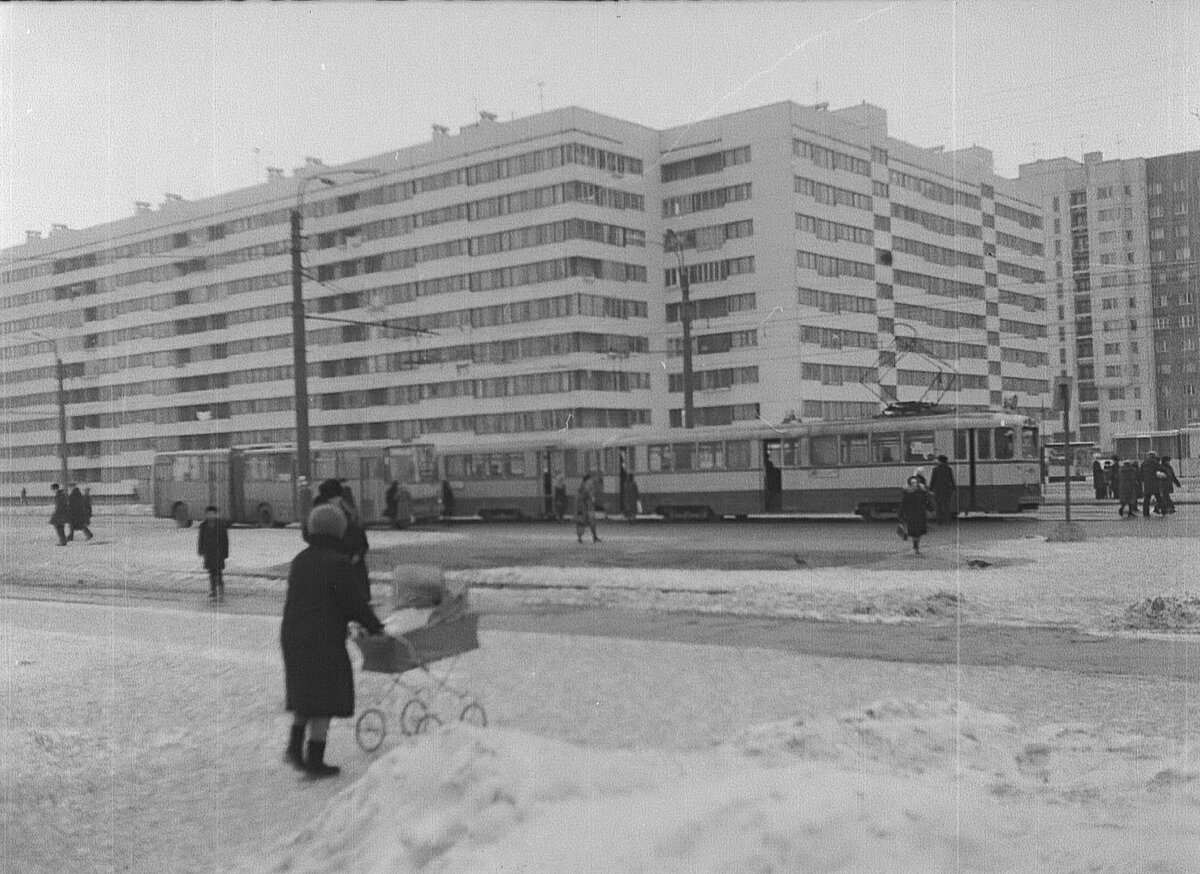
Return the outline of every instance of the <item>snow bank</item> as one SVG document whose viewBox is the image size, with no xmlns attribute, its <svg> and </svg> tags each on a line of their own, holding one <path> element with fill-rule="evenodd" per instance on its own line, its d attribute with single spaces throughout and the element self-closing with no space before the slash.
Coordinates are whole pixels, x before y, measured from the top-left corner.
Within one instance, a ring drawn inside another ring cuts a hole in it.
<svg viewBox="0 0 1200 874">
<path fill-rule="evenodd" d="M 395 749 L 372 766 L 360 781 L 335 797 L 316 821 L 292 838 L 240 863 L 240 872 L 440 872 L 462 874 L 508 871 L 587 874 L 773 872 L 1060 872 L 1191 871 L 1200 842 L 1200 775 L 1181 760 L 1164 767 L 1171 752 L 1143 739 L 1109 737 L 1093 726 L 1051 726 L 1023 738 L 1005 717 L 961 705 L 888 700 L 842 716 L 764 725 L 706 753 L 588 749 L 511 730 L 454 726 Z"/>
</svg>

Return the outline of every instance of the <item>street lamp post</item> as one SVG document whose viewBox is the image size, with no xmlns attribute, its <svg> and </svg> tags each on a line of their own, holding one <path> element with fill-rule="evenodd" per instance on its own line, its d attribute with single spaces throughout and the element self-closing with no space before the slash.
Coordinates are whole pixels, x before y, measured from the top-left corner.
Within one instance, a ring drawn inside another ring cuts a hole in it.
<svg viewBox="0 0 1200 874">
<path fill-rule="evenodd" d="M 296 207 L 290 212 L 291 251 L 293 360 L 297 454 L 297 480 L 302 523 L 306 518 L 312 499 L 312 480 L 305 326 L 305 310 L 303 296 L 303 235 L 303 198 L 308 183 L 314 179 L 330 187 L 338 184 L 329 176 L 339 174 L 376 176 L 379 170 L 349 168 L 340 170 L 329 170 L 322 176 L 306 176 L 300 181 Z"/>
<path fill-rule="evenodd" d="M 66 406 L 64 382 L 65 376 L 65 366 L 61 357 L 57 341 L 53 338 L 36 331 L 29 331 L 30 334 L 50 343 L 54 351 L 56 384 L 56 395 L 58 419 L 58 450 L 60 466 L 60 482 L 64 490 L 69 482 Z"/>
<path fill-rule="evenodd" d="M 669 229 L 665 232 L 664 249 L 674 249 L 677 257 L 681 300 L 680 318 L 682 327 L 683 363 L 682 377 L 684 402 L 683 413 L 683 427 L 690 429 L 695 427 L 694 416 L 694 391 L 692 369 L 691 312 L 689 292 L 690 286 L 683 253 L 683 237 Z"/>
</svg>

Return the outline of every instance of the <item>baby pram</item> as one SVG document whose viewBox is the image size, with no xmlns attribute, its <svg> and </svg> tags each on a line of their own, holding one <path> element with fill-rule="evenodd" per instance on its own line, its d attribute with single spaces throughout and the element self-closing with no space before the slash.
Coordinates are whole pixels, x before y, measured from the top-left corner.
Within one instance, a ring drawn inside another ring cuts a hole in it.
<svg viewBox="0 0 1200 874">
<path fill-rule="evenodd" d="M 363 655 L 363 671 L 392 674 L 392 684 L 356 719 L 355 734 L 359 746 L 369 753 L 379 748 L 387 734 L 386 711 L 403 700 L 398 725 L 405 736 L 426 733 L 454 719 L 482 726 L 487 724 L 486 711 L 475 696 L 450 684 L 449 678 L 458 656 L 478 648 L 478 614 L 470 611 L 466 588 L 446 585 L 440 568 L 421 566 L 400 566 L 395 571 L 391 601 L 396 610 L 385 622 L 385 628 L 403 627 L 403 622 L 392 622 L 394 617 L 411 623 L 422 615 L 413 611 L 427 611 L 425 623 L 396 632 L 358 638 L 357 643 Z M 438 674 L 430 669 L 431 663 L 446 662 Z M 420 670 L 416 681 L 410 681 L 403 675 Z"/>
</svg>

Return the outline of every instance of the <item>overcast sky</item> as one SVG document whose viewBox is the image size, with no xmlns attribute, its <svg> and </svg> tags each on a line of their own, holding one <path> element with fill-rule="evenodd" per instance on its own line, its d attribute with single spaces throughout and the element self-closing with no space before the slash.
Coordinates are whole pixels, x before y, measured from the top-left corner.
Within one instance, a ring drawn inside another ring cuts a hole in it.
<svg viewBox="0 0 1200 874">
<path fill-rule="evenodd" d="M 293 170 L 309 154 L 333 164 L 428 140 L 431 122 L 456 128 L 488 109 L 504 120 L 572 104 L 660 128 L 781 100 L 828 101 L 835 108 L 866 100 L 888 110 L 890 135 L 921 145 L 983 145 L 995 151 L 997 172 L 1012 177 L 1021 161 L 1100 150 L 1108 157 L 1134 157 L 1200 149 L 1200 4 L 1189 0 L 1104 0 L 1100 2 L 871 2 L 847 3 L 629 3 L 359 4 L 3 4 L 0 20 L 0 247 L 21 243 L 26 229 L 46 231 L 53 222 L 81 228 L 132 214 L 134 201 L 161 202 L 164 191 L 191 199 L 260 182 L 268 165 Z"/>
</svg>

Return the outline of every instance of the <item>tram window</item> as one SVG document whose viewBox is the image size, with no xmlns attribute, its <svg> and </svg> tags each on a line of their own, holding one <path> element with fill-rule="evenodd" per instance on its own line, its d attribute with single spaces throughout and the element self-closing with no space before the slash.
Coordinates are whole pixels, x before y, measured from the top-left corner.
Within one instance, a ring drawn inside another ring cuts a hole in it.
<svg viewBox="0 0 1200 874">
<path fill-rule="evenodd" d="M 977 432 L 977 458 L 983 460 L 991 458 L 991 432 L 985 429 L 979 429 Z"/>
<path fill-rule="evenodd" d="M 1190 451 L 1190 434 L 1186 433 L 1180 433 L 1179 436 L 1178 455 L 1179 459 L 1189 459 L 1192 457 Z"/>
<path fill-rule="evenodd" d="M 930 432 L 910 432 L 905 434 L 905 462 L 919 462 L 931 460 L 935 457 L 934 433 Z"/>
<path fill-rule="evenodd" d="M 782 463 L 784 467 L 799 467 L 801 459 L 799 453 L 799 440 L 795 438 L 782 440 Z"/>
<path fill-rule="evenodd" d="M 838 437 L 834 434 L 824 436 L 815 436 L 811 438 L 810 445 L 811 462 L 814 467 L 833 467 L 838 465 Z"/>
<path fill-rule="evenodd" d="M 957 430 L 954 432 L 955 444 L 955 458 L 958 460 L 969 460 L 969 451 L 968 440 L 969 432 L 965 430 Z"/>
<path fill-rule="evenodd" d="M 678 471 L 693 470 L 693 456 L 695 453 L 695 444 L 687 443 L 677 443 L 672 445 L 672 454 L 674 469 Z"/>
<path fill-rule="evenodd" d="M 875 463 L 891 463 L 900 461 L 900 448 L 901 438 L 899 433 L 884 433 L 873 435 L 872 440 L 873 456 Z"/>
<path fill-rule="evenodd" d="M 461 479 L 466 477 L 467 466 L 466 461 L 467 457 L 459 455 L 451 455 L 445 457 L 444 464 L 447 478 L 456 479 Z M 392 478 L 400 480 L 398 468 L 398 463 L 402 463 L 402 459 L 394 456 L 391 460 L 392 468 Z"/>
<path fill-rule="evenodd" d="M 671 457 L 671 447 L 668 445 L 650 445 L 648 448 L 648 467 L 651 472 L 667 472 L 672 470 Z"/>
<path fill-rule="evenodd" d="M 724 446 L 721 442 L 699 443 L 697 457 L 697 469 L 704 470 L 725 469 Z"/>
<path fill-rule="evenodd" d="M 749 441 L 739 440 L 737 441 L 728 441 L 725 445 L 725 458 L 727 469 L 736 470 L 742 470 L 749 469 L 751 465 L 751 446 Z"/>
<path fill-rule="evenodd" d="M 1010 428 L 996 428 L 994 434 L 995 456 L 997 460 L 1005 460 L 1014 458 L 1014 431 Z"/>
<path fill-rule="evenodd" d="M 845 465 L 855 465 L 864 464 L 869 461 L 869 448 L 867 434 L 854 434 L 852 435 L 842 435 L 840 443 L 840 462 Z"/>
<path fill-rule="evenodd" d="M 582 450 L 582 461 L 585 473 L 602 473 L 602 454 L 600 450 Z"/>
<path fill-rule="evenodd" d="M 578 476 L 578 464 L 577 451 L 574 449 L 567 449 L 563 451 L 562 461 L 563 459 L 563 472 L 565 477 L 572 478 Z"/>
<path fill-rule="evenodd" d="M 507 474 L 514 477 L 523 477 L 525 474 L 525 458 L 524 453 L 509 453 L 507 457 Z"/>
<path fill-rule="evenodd" d="M 1022 450 L 1021 457 L 1028 459 L 1036 459 L 1038 456 L 1038 428 L 1030 426 L 1026 426 L 1022 428 Z"/>
</svg>

